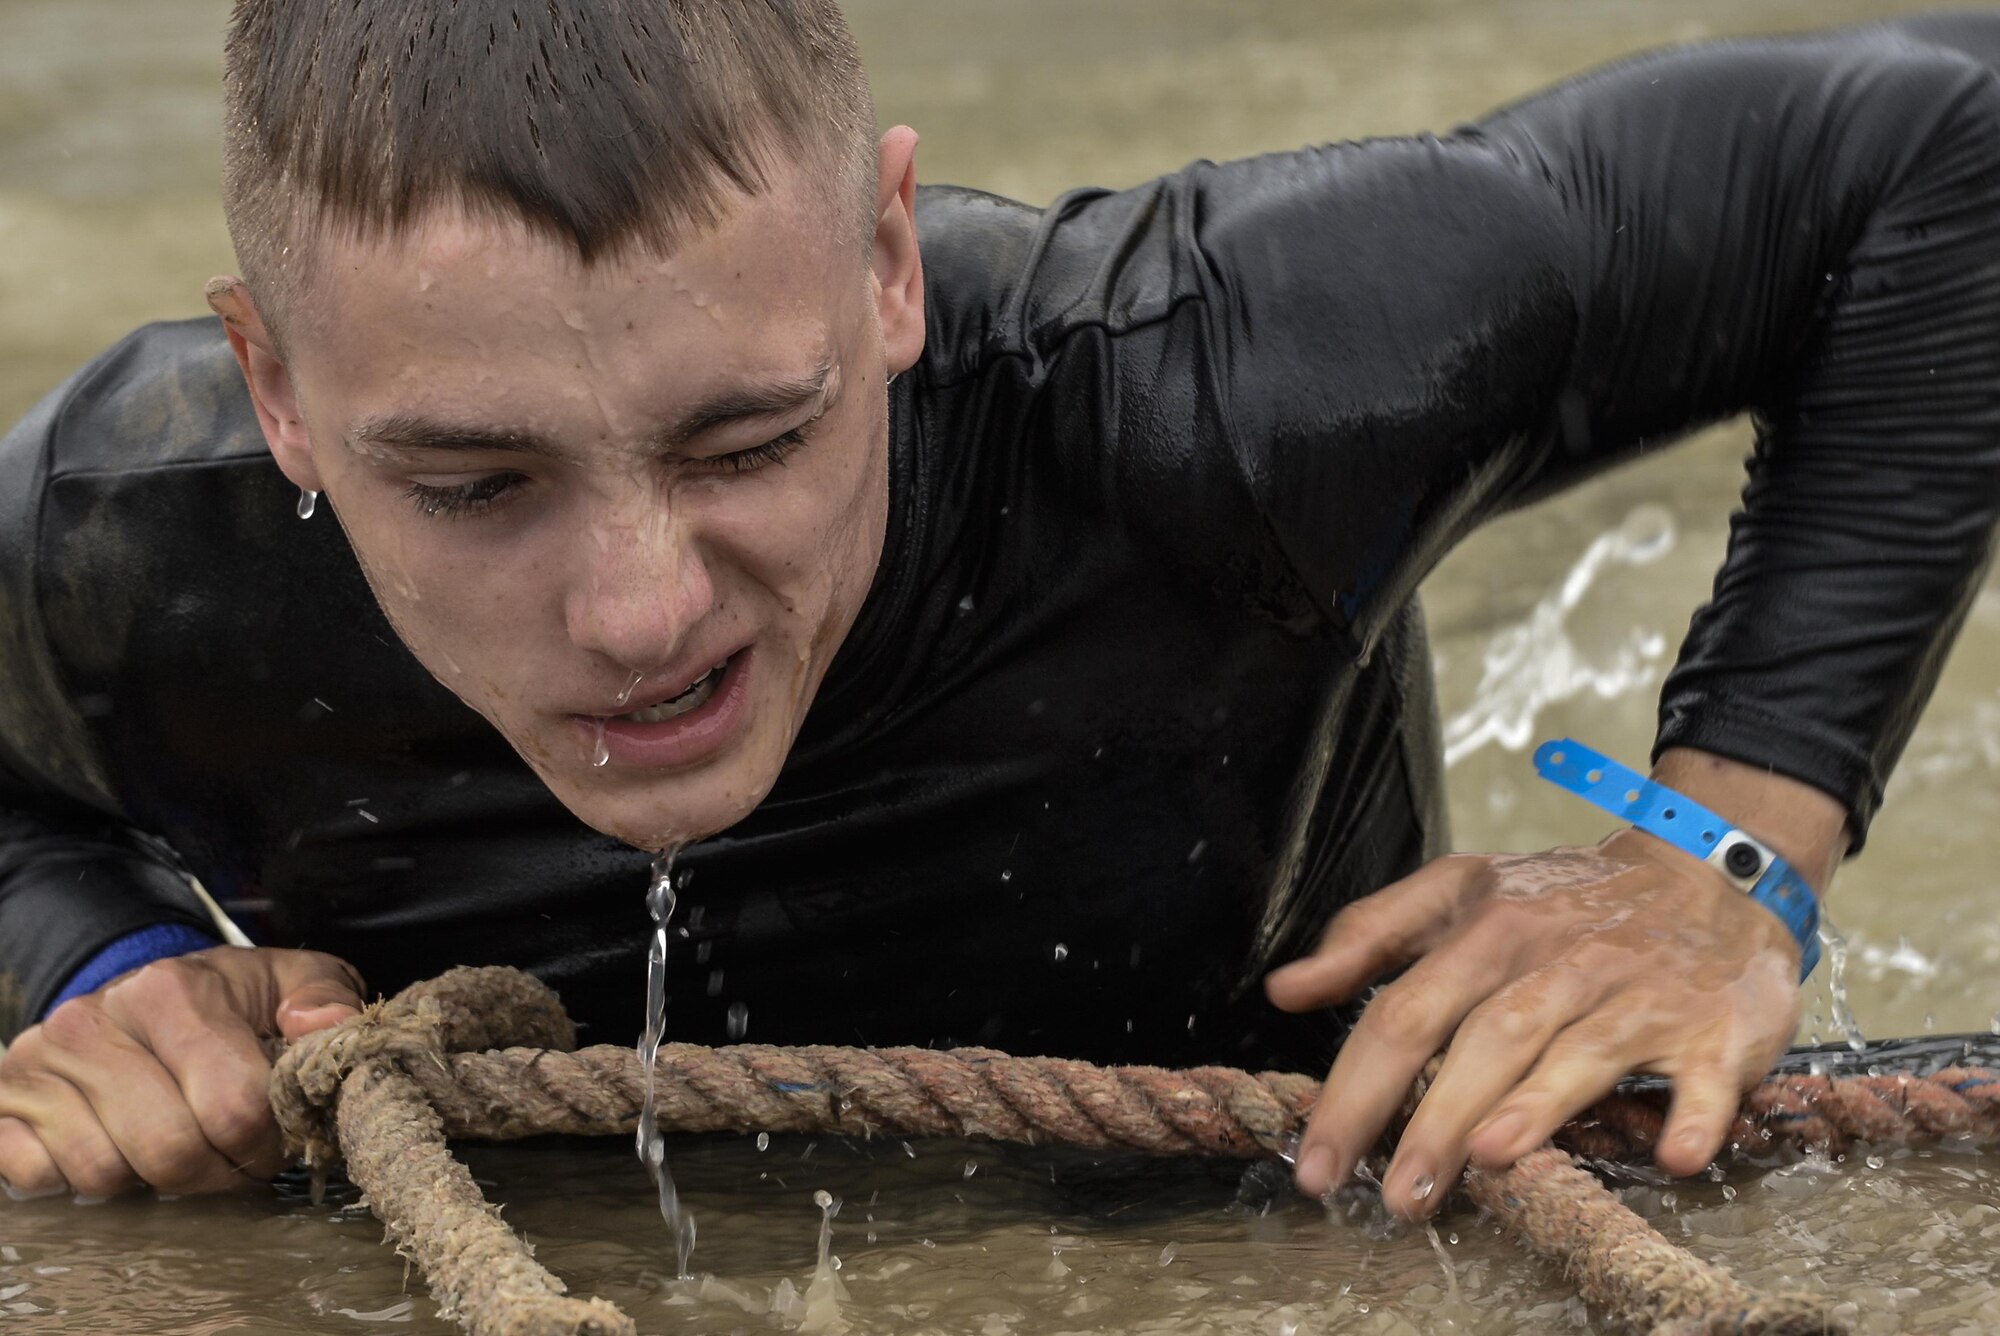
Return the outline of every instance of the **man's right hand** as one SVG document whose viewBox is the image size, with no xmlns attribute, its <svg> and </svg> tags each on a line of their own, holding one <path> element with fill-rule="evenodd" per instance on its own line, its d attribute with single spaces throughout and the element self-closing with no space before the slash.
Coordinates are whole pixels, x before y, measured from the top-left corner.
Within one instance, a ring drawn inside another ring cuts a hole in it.
<svg viewBox="0 0 2000 1336">
<path fill-rule="evenodd" d="M 0 1058 L 0 1178 L 14 1197 L 63 1193 L 108 1196 L 143 1184 L 173 1194 L 219 1191 L 270 1178 L 286 1166 L 269 1102 L 267 1040 L 281 1035 L 286 1042 L 353 1016 L 363 1005 L 363 981 L 351 965 L 319 952 L 224 946 L 146 964 L 54 1009 L 43 1022 L 22 1032 Z"/>
</svg>

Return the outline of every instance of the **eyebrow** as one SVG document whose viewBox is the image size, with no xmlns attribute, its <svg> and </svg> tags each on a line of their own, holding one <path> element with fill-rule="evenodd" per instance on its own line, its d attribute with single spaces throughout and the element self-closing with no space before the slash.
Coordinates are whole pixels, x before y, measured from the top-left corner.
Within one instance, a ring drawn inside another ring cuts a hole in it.
<svg viewBox="0 0 2000 1336">
<path fill-rule="evenodd" d="M 829 354 L 806 376 L 729 387 L 704 400 L 667 428 L 652 434 L 652 444 L 659 450 L 673 450 L 724 426 L 789 414 L 827 395 L 835 370 Z M 363 421 L 350 433 L 349 441 L 405 450 L 435 452 L 520 452 L 567 459 L 568 453 L 545 437 L 530 430 L 451 422 L 412 413 L 396 413 Z"/>
</svg>

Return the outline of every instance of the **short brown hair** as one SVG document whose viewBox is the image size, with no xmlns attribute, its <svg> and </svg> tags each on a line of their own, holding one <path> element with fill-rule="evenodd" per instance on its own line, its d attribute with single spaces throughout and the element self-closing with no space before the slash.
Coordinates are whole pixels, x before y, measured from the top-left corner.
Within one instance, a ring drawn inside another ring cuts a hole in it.
<svg viewBox="0 0 2000 1336">
<path fill-rule="evenodd" d="M 589 262 L 630 252 L 668 253 L 721 220 L 728 190 L 760 191 L 776 151 L 823 166 L 830 190 L 854 189 L 872 212 L 874 113 L 865 73 L 834 0 L 237 0 L 227 41 L 224 198 L 231 235 L 254 296 L 283 293 L 297 276 L 288 254 L 328 235 L 369 239 L 390 236 L 442 207 L 520 221 Z"/>
</svg>

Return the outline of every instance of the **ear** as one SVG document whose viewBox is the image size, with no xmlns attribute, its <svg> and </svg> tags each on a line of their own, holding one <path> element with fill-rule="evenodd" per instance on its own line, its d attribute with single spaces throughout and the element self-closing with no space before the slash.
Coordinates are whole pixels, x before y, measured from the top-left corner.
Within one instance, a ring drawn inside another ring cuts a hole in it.
<svg viewBox="0 0 2000 1336">
<path fill-rule="evenodd" d="M 873 251 L 873 273 L 879 289 L 879 315 L 885 343 L 887 372 L 897 374 L 914 364 L 922 351 L 925 335 L 923 275 L 914 216 L 916 132 L 905 125 L 888 130 L 880 140 L 876 230 Z"/>
<path fill-rule="evenodd" d="M 210 280 L 204 291 L 211 309 L 220 317 L 243 374 L 268 447 L 286 478 L 303 489 L 318 492 L 323 490 L 293 381 L 277 352 L 276 347 L 242 279 L 231 276 L 221 276 Z"/>
</svg>

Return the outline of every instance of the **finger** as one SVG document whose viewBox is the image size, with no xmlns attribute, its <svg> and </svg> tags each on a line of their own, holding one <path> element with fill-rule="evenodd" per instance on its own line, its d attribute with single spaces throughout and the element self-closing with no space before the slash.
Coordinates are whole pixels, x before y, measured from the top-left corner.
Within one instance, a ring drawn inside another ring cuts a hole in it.
<svg viewBox="0 0 2000 1336">
<path fill-rule="evenodd" d="M 218 974 L 209 968 L 185 967 L 179 970 L 142 971 L 106 991 L 105 1005 L 170 1074 L 205 1140 L 232 1166 L 242 1184 L 273 1176 L 287 1165 L 267 1092 L 270 1064 L 251 1024 L 238 1013 Z"/>
<path fill-rule="evenodd" d="M 1722 1061 L 1719 1055 L 1707 1055 L 1668 1073 L 1673 1078 L 1673 1095 L 1661 1140 L 1655 1148 L 1655 1158 L 1663 1170 L 1677 1177 L 1686 1177 L 1699 1173 L 1715 1159 L 1741 1102 L 1744 1086 L 1733 1065 Z"/>
<path fill-rule="evenodd" d="M 284 999 L 278 1006 L 276 1016 L 279 1031 L 287 1042 L 293 1042 L 308 1034 L 331 1027 L 360 1014 L 361 1006 L 358 1001 L 326 996 L 327 985 L 311 985 Z"/>
<path fill-rule="evenodd" d="M 357 970 L 339 958 L 319 952 L 299 951 L 276 953 L 274 975 L 278 999 L 273 1015 L 280 1032 L 288 1042 L 358 1015 L 365 1006 L 365 983 Z"/>
<path fill-rule="evenodd" d="M 76 1194 L 92 1197 L 110 1197 L 138 1185 L 140 1179 L 101 1125 L 86 1099 L 70 1083 L 40 1070 L 16 1078 L 9 1085 L 8 1104 L 16 1122 L 25 1124 L 54 1165 L 56 1177 Z"/>
<path fill-rule="evenodd" d="M 70 1189 L 46 1149 L 27 1123 L 16 1117 L 0 1116 L 0 1191 L 10 1199 L 18 1201 L 68 1193 Z"/>
<path fill-rule="evenodd" d="M 1371 1001 L 1341 1048 L 1301 1141 L 1295 1177 L 1300 1190 L 1317 1197 L 1345 1182 L 1407 1096 L 1415 1076 L 1446 1041 L 1467 1013 L 1501 984 L 1513 965 L 1504 952 L 1486 949 L 1485 937 L 1461 938 L 1427 956 Z"/>
<path fill-rule="evenodd" d="M 1645 1043 L 1657 1028 L 1637 1014 L 1637 1007 L 1621 1001 L 1626 995 L 1614 993 L 1583 1019 L 1571 1024 L 1554 1038 L 1531 1072 L 1471 1134 L 1469 1149 L 1472 1160 L 1484 1168 L 1504 1168 L 1545 1142 L 1564 1122 L 1607 1095 L 1622 1077 L 1645 1066 L 1659 1054 Z"/>
<path fill-rule="evenodd" d="M 1382 1198 L 1391 1210 L 1414 1218 L 1435 1212 L 1447 1194 L 1442 1188 L 1456 1181 L 1467 1159 L 1466 1143 L 1472 1128 L 1529 1072 L 1558 1033 L 1597 1006 L 1609 987 L 1600 976 L 1561 960 L 1513 982 L 1474 1008 L 1457 1029 L 1442 1067 L 1400 1137 L 1394 1160 L 1382 1180 Z"/>
<path fill-rule="evenodd" d="M 1346 1001 L 1383 973 L 1418 957 L 1449 930 L 1468 884 L 1486 865 L 1485 858 L 1453 856 L 1434 860 L 1411 875 L 1343 908 L 1330 922 L 1317 950 L 1268 974 L 1265 984 L 1268 999 L 1283 1011 L 1302 1012 Z"/>
<path fill-rule="evenodd" d="M 175 1193 L 214 1191 L 233 1185 L 237 1178 L 229 1161 L 209 1143 L 173 1076 L 147 1047 L 120 1025 L 99 999 L 79 998 L 56 1008 L 41 1025 L 43 1069 L 79 1094 L 88 1109 L 87 1122 L 109 1140 L 132 1173 L 162 1192 Z M 50 1139 L 67 1134 L 37 1119 L 35 1128 L 77 1190 L 102 1196 L 70 1172 L 63 1150 Z"/>
</svg>

